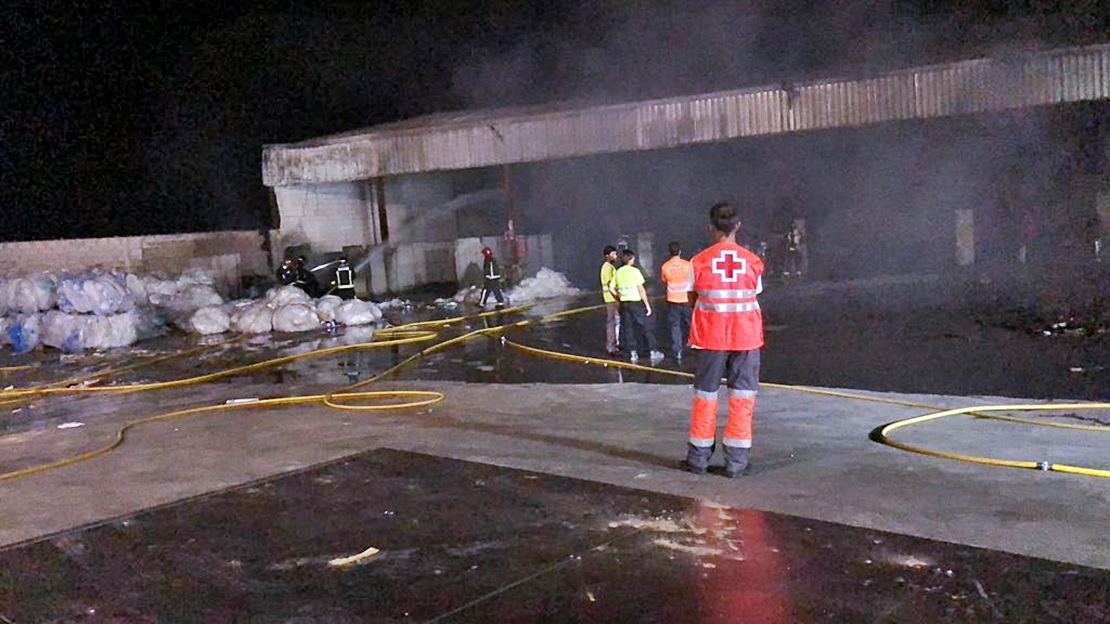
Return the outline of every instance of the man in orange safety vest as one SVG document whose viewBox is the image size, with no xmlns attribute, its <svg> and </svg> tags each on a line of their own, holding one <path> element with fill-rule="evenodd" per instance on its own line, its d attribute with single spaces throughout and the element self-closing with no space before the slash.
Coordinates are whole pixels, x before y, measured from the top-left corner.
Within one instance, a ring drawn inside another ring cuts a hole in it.
<svg viewBox="0 0 1110 624">
<path fill-rule="evenodd" d="M 666 287 L 667 312 L 674 356 L 681 361 L 691 321 L 691 310 L 689 292 L 692 281 L 691 263 L 681 257 L 681 245 L 673 240 L 667 247 L 671 257 L 661 266 L 661 279 Z"/>
<path fill-rule="evenodd" d="M 694 306 L 690 337 L 691 347 L 700 350 L 695 374 L 693 406 L 684 469 L 704 475 L 715 448 L 718 393 L 722 376 L 728 381 L 728 419 L 722 439 L 725 463 L 724 474 L 729 477 L 741 476 L 749 466 L 748 456 L 752 443 L 752 416 L 758 385 L 761 348 L 763 344 L 762 314 L 756 297 L 762 290 L 763 261 L 757 255 L 735 242 L 741 224 L 738 211 L 726 202 L 711 207 L 709 215 L 714 244 L 692 258 L 692 285 Z"/>
</svg>

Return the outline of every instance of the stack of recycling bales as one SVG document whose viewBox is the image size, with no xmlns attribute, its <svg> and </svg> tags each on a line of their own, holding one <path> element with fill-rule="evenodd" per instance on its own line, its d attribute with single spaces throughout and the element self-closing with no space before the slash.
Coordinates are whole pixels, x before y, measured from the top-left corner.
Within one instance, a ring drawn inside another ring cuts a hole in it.
<svg viewBox="0 0 1110 624">
<path fill-rule="evenodd" d="M 271 289 L 263 299 L 226 302 L 215 289 L 212 277 L 201 273 L 190 273 L 172 279 L 98 270 L 75 274 L 41 273 L 0 279 L 0 345 L 9 344 L 15 353 L 25 353 L 41 345 L 72 352 L 123 347 L 162 333 L 172 324 L 188 332 L 211 334 L 233 331 L 248 333 L 311 331 L 327 321 L 348 325 L 379 324 L 382 318 L 381 310 L 372 302 L 356 300 L 344 301 L 333 295 L 314 300 L 295 287 L 288 286 Z"/>
</svg>

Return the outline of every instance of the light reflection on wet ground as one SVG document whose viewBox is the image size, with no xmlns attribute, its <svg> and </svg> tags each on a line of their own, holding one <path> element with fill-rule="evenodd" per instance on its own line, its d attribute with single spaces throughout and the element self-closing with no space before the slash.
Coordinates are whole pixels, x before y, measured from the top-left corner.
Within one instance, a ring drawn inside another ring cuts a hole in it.
<svg viewBox="0 0 1110 624">
<path fill-rule="evenodd" d="M 391 450 L 374 451 L 0 550 L 0 616 L 5 621 L 180 622 L 643 622 L 849 622 L 872 621 L 957 622 L 987 621 L 1100 622 L 1110 618 L 1105 571 L 935 541 L 543 474 Z M 379 551 L 350 565 L 332 565 L 370 547 Z"/>
</svg>

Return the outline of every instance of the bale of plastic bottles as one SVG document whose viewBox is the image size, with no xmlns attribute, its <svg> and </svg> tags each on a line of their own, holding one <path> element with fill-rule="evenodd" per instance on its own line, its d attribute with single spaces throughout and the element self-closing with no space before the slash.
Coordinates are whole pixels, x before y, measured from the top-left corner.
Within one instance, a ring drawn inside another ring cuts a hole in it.
<svg viewBox="0 0 1110 624">
<path fill-rule="evenodd" d="M 379 324 L 382 319 L 381 309 L 371 301 L 345 300 L 330 294 L 315 300 L 294 285 L 271 288 L 262 298 L 227 302 L 217 291 L 212 276 L 198 271 L 172 277 L 97 270 L 76 273 L 39 273 L 28 275 L 0 277 L 0 346 L 7 345 L 16 353 L 27 353 L 40 345 L 68 352 L 126 347 L 139 340 L 160 334 L 171 324 L 186 332 L 207 335 L 231 331 L 252 334 L 309 331 L 339 323 L 353 327 Z"/>
</svg>

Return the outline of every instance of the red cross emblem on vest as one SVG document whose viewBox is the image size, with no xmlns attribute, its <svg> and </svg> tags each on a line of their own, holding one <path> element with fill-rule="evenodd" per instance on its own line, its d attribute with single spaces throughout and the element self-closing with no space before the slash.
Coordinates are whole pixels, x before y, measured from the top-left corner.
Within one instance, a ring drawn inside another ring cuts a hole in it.
<svg viewBox="0 0 1110 624">
<path fill-rule="evenodd" d="M 711 271 L 720 276 L 722 282 L 728 283 L 738 281 L 740 275 L 747 273 L 747 263 L 746 259 L 740 257 L 735 250 L 729 249 L 725 249 L 716 257 L 711 262 Z"/>
</svg>

